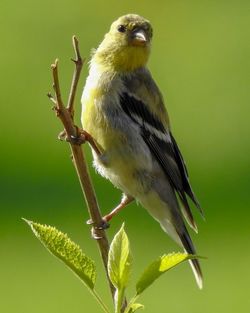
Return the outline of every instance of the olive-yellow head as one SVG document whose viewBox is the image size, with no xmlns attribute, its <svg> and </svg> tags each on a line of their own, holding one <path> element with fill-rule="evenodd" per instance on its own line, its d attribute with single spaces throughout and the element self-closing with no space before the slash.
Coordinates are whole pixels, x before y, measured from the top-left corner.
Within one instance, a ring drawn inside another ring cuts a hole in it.
<svg viewBox="0 0 250 313">
<path fill-rule="evenodd" d="M 112 24 L 109 31 L 106 35 L 93 56 L 94 61 L 98 63 L 105 68 L 115 71 L 132 71 L 140 67 L 145 66 L 149 58 L 152 35 L 152 28 L 149 21 L 138 15 L 134 14 L 128 14 L 119 18 L 114 22 Z"/>
</svg>

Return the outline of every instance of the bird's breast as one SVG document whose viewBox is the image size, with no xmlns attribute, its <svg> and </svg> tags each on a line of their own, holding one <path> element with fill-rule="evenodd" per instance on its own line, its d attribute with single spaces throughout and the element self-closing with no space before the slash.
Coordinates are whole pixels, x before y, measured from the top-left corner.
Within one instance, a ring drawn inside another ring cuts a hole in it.
<svg viewBox="0 0 250 313">
<path fill-rule="evenodd" d="M 82 123 L 83 129 L 87 131 L 94 139 L 103 152 L 101 156 L 94 155 L 94 164 L 99 173 L 110 180 L 116 186 L 128 193 L 136 189 L 138 193 L 148 188 L 151 179 L 150 175 L 152 167 L 152 158 L 147 146 L 143 140 L 140 133 L 140 128 L 125 114 L 120 105 L 120 95 L 124 87 L 122 81 L 118 79 L 111 80 L 109 85 L 104 79 L 105 83 L 88 78 L 83 94 L 82 99 L 83 110 L 82 111 Z"/>
</svg>

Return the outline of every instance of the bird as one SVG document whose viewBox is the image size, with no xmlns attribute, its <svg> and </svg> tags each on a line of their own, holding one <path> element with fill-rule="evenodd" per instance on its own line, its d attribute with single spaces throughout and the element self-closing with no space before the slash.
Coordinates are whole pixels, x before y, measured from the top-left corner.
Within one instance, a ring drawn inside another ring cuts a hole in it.
<svg viewBox="0 0 250 313">
<path fill-rule="evenodd" d="M 150 54 L 153 32 L 151 24 L 148 20 L 137 14 L 126 14 L 113 22 L 109 30 L 105 35 L 103 40 L 93 52 L 89 65 L 89 73 L 86 80 L 81 99 L 82 107 L 81 121 L 83 129 L 89 136 L 93 155 L 93 164 L 98 173 L 107 179 L 124 193 L 121 202 L 112 212 L 103 217 L 104 224 L 108 222 L 115 214 L 134 200 L 140 203 L 159 224 L 166 233 L 189 254 L 196 254 L 195 248 L 187 229 L 186 223 L 197 233 L 197 227 L 192 214 L 188 200 L 188 197 L 203 215 L 203 211 L 192 189 L 186 165 L 171 130 L 169 118 L 162 95 L 149 70 L 147 64 Z M 200 264 L 196 258 L 189 261 L 199 288 L 203 287 L 203 279 Z"/>
</svg>

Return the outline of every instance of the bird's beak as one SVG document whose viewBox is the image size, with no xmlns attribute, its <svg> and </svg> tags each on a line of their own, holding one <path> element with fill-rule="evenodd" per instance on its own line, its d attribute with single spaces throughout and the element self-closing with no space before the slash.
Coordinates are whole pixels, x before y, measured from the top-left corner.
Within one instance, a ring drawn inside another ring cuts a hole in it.
<svg viewBox="0 0 250 313">
<path fill-rule="evenodd" d="M 145 32 L 142 30 L 137 30 L 133 32 L 132 35 L 131 41 L 132 45 L 137 46 L 145 46 L 147 44 L 147 40 Z"/>
</svg>

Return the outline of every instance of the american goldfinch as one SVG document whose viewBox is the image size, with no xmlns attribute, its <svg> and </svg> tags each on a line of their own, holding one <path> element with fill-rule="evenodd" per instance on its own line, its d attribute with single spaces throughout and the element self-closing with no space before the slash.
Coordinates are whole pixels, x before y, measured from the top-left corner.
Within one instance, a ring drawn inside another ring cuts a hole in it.
<svg viewBox="0 0 250 313">
<path fill-rule="evenodd" d="M 107 221 L 119 210 L 135 198 L 160 224 L 163 230 L 188 253 L 195 254 L 195 249 L 184 222 L 184 219 L 197 233 L 197 228 L 187 200 L 187 196 L 192 200 L 198 209 L 202 212 L 199 204 L 191 188 L 186 167 L 182 156 L 170 129 L 169 120 L 161 93 L 146 66 L 150 53 L 150 49 L 153 31 L 149 21 L 138 15 L 130 14 L 118 18 L 112 25 L 110 29 L 97 49 L 93 52 L 88 75 L 82 96 L 82 127 L 92 138 L 101 153 L 93 149 L 94 166 L 100 174 L 109 180 L 124 193 L 121 204 L 112 212 L 103 219 Z M 202 274 L 198 260 L 194 259 L 190 263 L 199 287 L 202 288 Z"/>
</svg>

